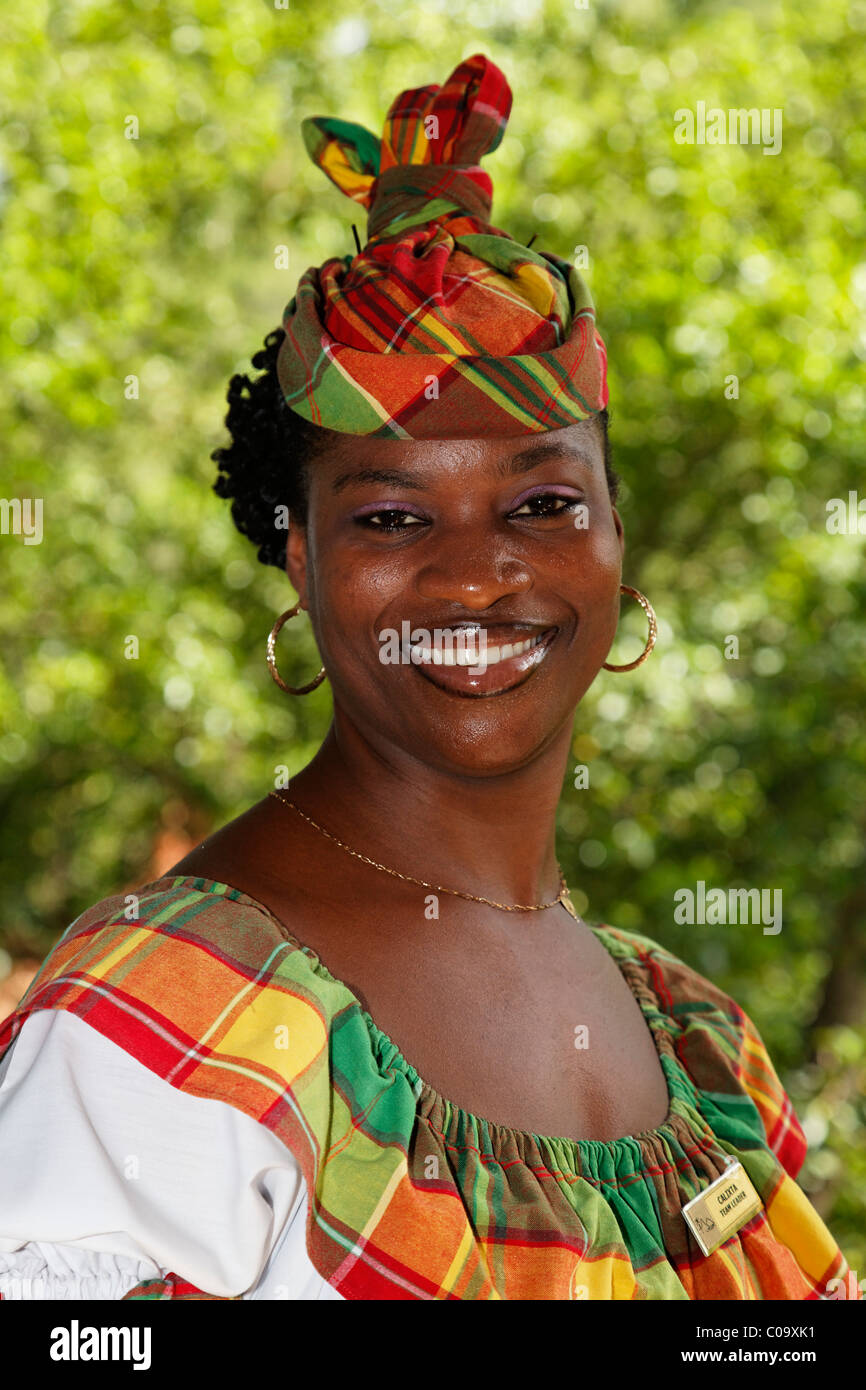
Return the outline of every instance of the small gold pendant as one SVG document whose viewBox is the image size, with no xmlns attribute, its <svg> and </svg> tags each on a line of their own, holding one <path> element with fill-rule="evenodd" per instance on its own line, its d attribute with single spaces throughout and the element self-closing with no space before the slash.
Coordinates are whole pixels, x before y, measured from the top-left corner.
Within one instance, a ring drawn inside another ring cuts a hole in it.
<svg viewBox="0 0 866 1390">
<path fill-rule="evenodd" d="M 569 897 L 566 896 L 561 899 L 562 904 L 570 915 L 575 919 L 578 920 L 578 915 Z"/>
<path fill-rule="evenodd" d="M 705 1256 L 710 1254 L 750 1220 L 764 1205 L 740 1162 L 732 1161 L 723 1174 L 682 1208 L 682 1214 Z"/>
</svg>

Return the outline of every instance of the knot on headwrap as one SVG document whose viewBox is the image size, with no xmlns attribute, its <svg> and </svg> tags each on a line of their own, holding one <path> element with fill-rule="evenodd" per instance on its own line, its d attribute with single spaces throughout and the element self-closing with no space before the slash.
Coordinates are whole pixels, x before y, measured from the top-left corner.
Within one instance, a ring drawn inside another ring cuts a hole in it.
<svg viewBox="0 0 866 1390">
<path fill-rule="evenodd" d="M 460 211 L 480 222 L 488 223 L 492 206 L 492 182 L 479 166 L 472 174 L 465 166 L 417 163 L 393 166 L 379 174 L 374 186 L 374 200 L 368 215 L 368 238 L 389 234 L 406 226 L 407 219 L 420 212 L 425 221 L 430 220 L 432 204 L 440 205 L 440 213 Z"/>
<path fill-rule="evenodd" d="M 288 406 L 312 422 L 340 432 L 410 438 L 441 438 L 518 435 L 559 428 L 601 410 L 607 403 L 605 351 L 588 289 L 571 263 L 557 256 L 530 250 L 490 223 L 494 186 L 478 161 L 500 145 L 513 99 L 505 74 L 482 53 L 460 63 L 442 87 L 433 84 L 401 92 L 389 108 L 381 141 L 361 125 L 332 117 L 308 117 L 301 124 L 309 156 L 346 195 L 368 210 L 367 243 L 358 256 L 330 259 L 304 273 L 282 319 L 286 335 L 276 365 Z"/>
</svg>

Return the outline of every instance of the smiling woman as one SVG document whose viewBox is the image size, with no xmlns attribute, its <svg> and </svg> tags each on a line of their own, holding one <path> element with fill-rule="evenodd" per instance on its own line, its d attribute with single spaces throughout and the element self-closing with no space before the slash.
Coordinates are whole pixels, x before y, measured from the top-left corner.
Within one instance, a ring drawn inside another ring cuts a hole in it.
<svg viewBox="0 0 866 1390">
<path fill-rule="evenodd" d="M 624 545 L 607 432 L 605 355 L 588 290 L 567 261 L 520 246 L 489 222 L 492 187 L 477 161 L 500 141 L 512 100 L 504 75 L 480 53 L 462 62 L 444 85 L 403 91 L 391 106 L 382 140 L 347 122 L 314 117 L 302 127 L 314 160 L 370 214 L 365 249 L 308 271 L 256 364 L 262 376 L 233 379 L 217 489 L 263 562 L 284 568 L 299 601 L 275 623 L 268 658 L 281 689 L 297 695 L 329 679 L 334 716 L 320 748 L 287 788 L 278 786 L 133 897 L 104 899 L 71 924 L 0 1036 L 0 1283 L 3 1296 L 138 1298 L 813 1299 L 848 1266 L 794 1180 L 806 1150 L 801 1130 L 755 1027 L 734 1001 L 651 938 L 580 920 L 556 856 L 555 819 L 578 703 L 604 666 L 618 625 Z M 300 608 L 309 613 L 323 670 L 295 690 L 278 677 L 274 638 Z M 400 636 L 383 661 L 383 633 Z"/>
</svg>

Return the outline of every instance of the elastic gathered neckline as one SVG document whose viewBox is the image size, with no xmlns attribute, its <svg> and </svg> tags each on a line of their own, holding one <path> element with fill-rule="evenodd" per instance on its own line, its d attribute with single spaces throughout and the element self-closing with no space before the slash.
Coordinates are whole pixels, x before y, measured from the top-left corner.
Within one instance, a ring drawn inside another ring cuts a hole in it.
<svg viewBox="0 0 866 1390">
<path fill-rule="evenodd" d="M 649 1147 L 661 1159 L 669 1159 L 671 1139 L 679 1148 L 684 1138 L 689 1138 L 696 1154 L 718 1147 L 704 1122 L 699 1136 L 683 1110 L 699 1110 L 699 1091 L 670 1046 L 666 1048 L 660 1041 L 668 1036 L 658 1021 L 663 1012 L 653 987 L 642 978 L 640 991 L 604 938 L 608 927 L 585 924 L 611 957 L 640 1009 L 659 1057 L 668 1096 L 668 1111 L 659 1125 L 612 1139 L 575 1139 L 565 1136 L 548 1136 L 503 1125 L 472 1112 L 445 1097 L 426 1081 L 389 1035 L 379 1027 L 348 984 L 332 974 L 316 950 L 299 941 L 266 905 L 231 884 L 199 875 L 163 875 L 133 890 L 138 893 L 161 884 L 202 884 L 231 892 L 273 921 L 289 944 L 303 953 L 314 972 L 350 996 L 365 1023 L 379 1066 L 385 1056 L 388 1070 L 400 1070 L 421 1104 L 421 1117 L 435 1129 L 437 1121 L 445 1121 L 440 1131 L 445 1138 L 477 1132 L 490 1141 L 489 1157 L 495 1161 L 503 1152 L 518 1153 L 524 1162 L 527 1149 L 536 1148 L 542 1158 L 559 1153 L 568 1159 L 572 1177 L 582 1177 L 606 1156 L 621 1160 Z M 666 1063 L 666 1059 L 687 1091 L 688 1100 L 678 1095 Z"/>
</svg>

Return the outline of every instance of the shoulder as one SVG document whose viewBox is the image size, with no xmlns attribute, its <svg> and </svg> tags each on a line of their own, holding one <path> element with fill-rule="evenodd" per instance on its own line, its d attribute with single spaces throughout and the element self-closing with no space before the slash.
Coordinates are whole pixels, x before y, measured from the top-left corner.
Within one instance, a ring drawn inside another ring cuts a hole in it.
<svg viewBox="0 0 866 1390">
<path fill-rule="evenodd" d="M 748 1056 L 763 1048 L 753 1022 L 734 998 L 663 944 L 645 935 L 604 924 L 592 929 L 627 971 L 630 962 L 636 967 L 655 999 L 659 1010 L 669 1021 L 669 1030 L 677 1039 L 679 1054 L 683 1060 L 711 1047 L 715 1054 L 723 1055 L 735 1073 L 744 1064 Z"/>
<path fill-rule="evenodd" d="M 747 1024 L 747 1016 L 735 1000 L 712 981 L 661 943 L 645 935 L 603 924 L 592 928 L 615 957 L 622 963 L 633 962 L 642 967 L 661 1010 L 687 1027 L 700 1022 L 712 1022 L 731 1038 Z"/>
<path fill-rule="evenodd" d="M 249 888 L 252 884 L 255 897 L 257 884 L 268 881 L 275 862 L 279 862 L 282 876 L 289 875 L 298 859 L 295 842 L 297 827 L 290 817 L 287 821 L 278 814 L 278 803 L 268 795 L 216 830 L 172 866 L 164 876 L 192 877 L 227 882 Z"/>
<path fill-rule="evenodd" d="M 793 1177 L 805 1158 L 806 1141 L 792 1106 L 756 1024 L 734 998 L 662 944 L 649 937 L 606 925 L 593 928 L 628 972 L 631 961 L 650 990 L 663 1017 L 677 1057 L 701 1091 L 704 1111 L 712 1111 L 715 1131 L 725 1130 L 732 1142 L 740 1141 L 742 1124 L 767 1138 L 766 1142 Z M 760 1130 L 755 1130 L 755 1111 L 760 1122 Z"/>
<path fill-rule="evenodd" d="M 309 1063 L 325 1046 L 334 1017 L 352 1000 L 347 991 L 325 975 L 316 957 L 299 944 L 266 907 L 228 884 L 185 876 L 167 876 L 129 891 L 98 900 L 70 924 L 49 954 L 15 1011 L 0 1027 L 0 1058 L 34 1010 L 65 1008 L 164 1077 L 200 1096 L 220 1093 L 226 1089 L 226 1072 L 233 1067 L 249 1071 L 252 1089 Z M 274 1043 L 275 1029 L 293 1024 L 292 1046 L 279 1053 Z"/>
<path fill-rule="evenodd" d="M 181 874 L 164 876 L 139 886 L 102 898 L 84 910 L 67 927 L 46 958 L 31 986 L 31 991 L 44 987 L 47 979 L 70 970 L 105 979 L 116 971 L 122 960 L 126 975 L 133 966 L 151 959 L 157 951 L 178 961 L 191 958 L 192 951 L 217 955 L 237 969 L 258 962 L 276 943 L 290 938 L 266 907 L 228 883 Z"/>
</svg>

